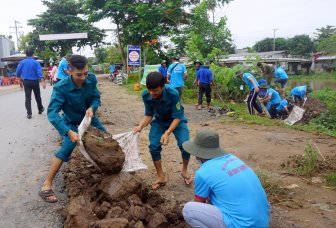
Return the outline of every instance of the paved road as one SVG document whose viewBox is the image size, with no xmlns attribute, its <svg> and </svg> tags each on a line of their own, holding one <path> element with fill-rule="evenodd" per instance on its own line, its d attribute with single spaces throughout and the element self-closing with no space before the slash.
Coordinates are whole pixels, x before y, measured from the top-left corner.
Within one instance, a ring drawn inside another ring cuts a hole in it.
<svg viewBox="0 0 336 228">
<path fill-rule="evenodd" d="M 29 121 L 26 117 L 26 111 L 24 105 L 24 91 L 15 91 L 0 96 L 0 114 L 1 118 L 0 123 L 0 227 L 23 227 L 27 228 L 32 227 L 61 227 L 63 226 L 61 217 L 58 212 L 66 203 L 65 189 L 61 173 L 57 175 L 54 185 L 59 198 L 59 202 L 55 204 L 48 204 L 41 200 L 38 195 L 38 191 L 42 183 L 48 169 L 54 153 L 58 149 L 60 137 L 57 132 L 47 119 L 46 110 L 42 115 L 38 115 L 37 107 L 34 97 L 32 100 L 33 118 Z M 52 88 L 47 86 L 47 89 L 41 91 L 43 104 L 47 108 Z"/>
</svg>

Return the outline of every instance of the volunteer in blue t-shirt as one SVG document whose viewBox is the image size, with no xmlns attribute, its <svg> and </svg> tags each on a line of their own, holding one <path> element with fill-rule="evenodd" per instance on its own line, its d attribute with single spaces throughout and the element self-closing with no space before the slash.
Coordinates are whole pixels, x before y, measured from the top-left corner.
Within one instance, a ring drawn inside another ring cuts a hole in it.
<svg viewBox="0 0 336 228">
<path fill-rule="evenodd" d="M 184 86 L 184 82 L 187 78 L 187 70 L 185 66 L 183 64 L 179 63 L 179 57 L 173 57 L 172 62 L 168 68 L 167 78 L 167 82 L 171 84 L 179 93 L 180 98 L 182 98 L 182 91 Z"/>
<path fill-rule="evenodd" d="M 269 226 L 269 222 L 270 206 L 268 202 L 266 194 L 257 176 L 252 169 L 237 157 L 227 152 L 219 146 L 219 135 L 215 132 L 204 129 L 197 132 L 194 139 L 183 143 L 183 148 L 192 155 L 201 163 L 201 167 L 196 171 L 194 182 L 194 191 L 195 197 L 193 202 L 186 203 L 183 209 L 183 216 L 186 222 L 192 227 L 215 227 L 222 228 L 252 227 L 265 228 Z"/>
<path fill-rule="evenodd" d="M 306 97 L 307 97 L 310 92 L 312 92 L 312 88 L 309 86 L 303 85 L 305 86 L 298 86 L 294 87 L 291 91 L 291 93 L 293 100 L 294 104 L 302 108 Z"/>
<path fill-rule="evenodd" d="M 284 100 L 281 100 L 279 105 L 277 106 L 276 110 L 276 114 L 278 118 L 282 119 L 286 118 L 289 114 L 290 113 L 289 109 L 289 105 L 287 100 L 286 99 L 282 99 Z"/>
<path fill-rule="evenodd" d="M 196 109 L 200 110 L 202 109 L 203 97 L 204 93 L 205 93 L 207 104 L 207 109 L 210 109 L 211 97 L 211 86 L 213 82 L 213 78 L 212 73 L 209 68 L 209 66 L 204 66 L 204 67 L 198 70 L 196 74 L 196 83 L 199 89 L 198 104 L 198 108 Z"/>
<path fill-rule="evenodd" d="M 254 109 L 256 109 L 259 114 L 260 115 L 264 115 L 264 114 L 260 106 L 258 105 L 257 100 L 256 101 L 260 89 L 259 88 L 259 84 L 253 75 L 249 73 L 244 73 L 243 71 L 239 71 L 236 76 L 243 80 L 249 87 L 250 88 L 250 92 L 247 100 L 247 104 L 250 116 L 254 114 Z"/>
<path fill-rule="evenodd" d="M 261 84 L 260 87 L 259 97 L 260 96 L 264 97 L 261 99 L 260 100 L 261 103 L 265 104 L 268 111 L 271 116 L 271 118 L 275 118 L 277 117 L 276 113 L 276 109 L 280 103 L 281 99 L 279 93 L 273 89 L 272 88 L 268 88 L 266 84 Z"/>
<path fill-rule="evenodd" d="M 68 78 L 68 77 L 70 74 L 69 67 L 67 59 L 69 57 L 65 56 L 67 57 L 63 57 L 60 62 L 58 67 L 57 76 L 57 82 L 61 81 L 60 80 Z"/>
<path fill-rule="evenodd" d="M 281 65 L 278 65 L 278 66 L 274 72 L 274 76 L 277 78 L 274 80 L 274 83 L 279 83 L 281 86 L 281 93 L 283 97 L 285 96 L 285 92 L 284 88 L 288 80 L 288 76 L 287 74 Z"/>
</svg>

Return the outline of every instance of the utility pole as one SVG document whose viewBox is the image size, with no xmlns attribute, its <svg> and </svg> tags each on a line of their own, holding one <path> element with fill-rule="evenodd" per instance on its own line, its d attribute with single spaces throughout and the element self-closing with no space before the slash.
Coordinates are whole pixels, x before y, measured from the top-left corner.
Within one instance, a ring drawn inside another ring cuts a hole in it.
<svg viewBox="0 0 336 228">
<path fill-rule="evenodd" d="M 18 21 L 14 20 L 14 22 L 15 26 L 10 26 L 10 28 L 15 29 L 16 39 L 17 46 L 17 50 L 19 50 L 19 35 L 18 37 L 19 31 L 17 30 L 23 27 L 19 25 L 21 23 Z"/>
<path fill-rule="evenodd" d="M 280 29 L 274 28 L 273 31 L 274 35 L 273 40 L 273 51 L 275 51 L 275 32 Z"/>
</svg>

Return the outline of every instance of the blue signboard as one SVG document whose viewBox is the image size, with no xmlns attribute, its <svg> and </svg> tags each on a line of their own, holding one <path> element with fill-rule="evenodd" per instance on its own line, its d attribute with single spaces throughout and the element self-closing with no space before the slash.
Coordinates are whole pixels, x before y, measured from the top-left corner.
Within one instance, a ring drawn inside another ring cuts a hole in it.
<svg viewBox="0 0 336 228">
<path fill-rule="evenodd" d="M 128 46 L 128 65 L 140 65 L 141 53 L 141 47 L 139 46 Z"/>
</svg>

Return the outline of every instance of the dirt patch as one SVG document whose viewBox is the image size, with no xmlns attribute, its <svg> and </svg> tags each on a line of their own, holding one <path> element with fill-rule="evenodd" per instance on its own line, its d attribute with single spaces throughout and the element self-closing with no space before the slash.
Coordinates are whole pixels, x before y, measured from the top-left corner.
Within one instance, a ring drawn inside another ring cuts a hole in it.
<svg viewBox="0 0 336 228">
<path fill-rule="evenodd" d="M 137 175 L 133 175 L 124 172 L 120 172 L 125 158 L 117 142 L 111 138 L 111 136 L 103 133 L 96 129 L 90 128 L 86 133 L 84 138 L 85 148 L 95 162 L 101 167 L 104 172 L 99 171 L 93 166 L 79 153 L 78 149 L 75 150 L 69 163 L 64 173 L 64 177 L 67 188 L 67 194 L 69 198 L 69 203 L 64 212 L 65 220 L 64 227 L 79 228 L 89 227 L 93 228 L 138 227 L 187 227 L 181 213 L 182 209 L 177 203 L 174 209 L 167 209 L 165 206 L 165 199 L 155 192 L 150 191 L 148 185 L 141 180 Z"/>
<path fill-rule="evenodd" d="M 105 134 L 99 130 L 95 128 L 89 128 L 84 135 L 84 139 L 83 143 L 86 150 L 90 156 L 102 170 L 104 172 L 107 174 L 114 174 L 118 173 L 122 170 L 123 164 L 125 160 L 125 155 L 122 150 L 117 141 L 112 138 L 110 134 Z"/>
<path fill-rule="evenodd" d="M 306 102 L 304 107 L 305 111 L 303 116 L 301 120 L 297 123 L 301 123 L 302 124 L 307 123 L 311 120 L 317 117 L 322 113 L 327 111 L 327 104 L 317 99 L 310 97 L 309 97 Z"/>
</svg>

